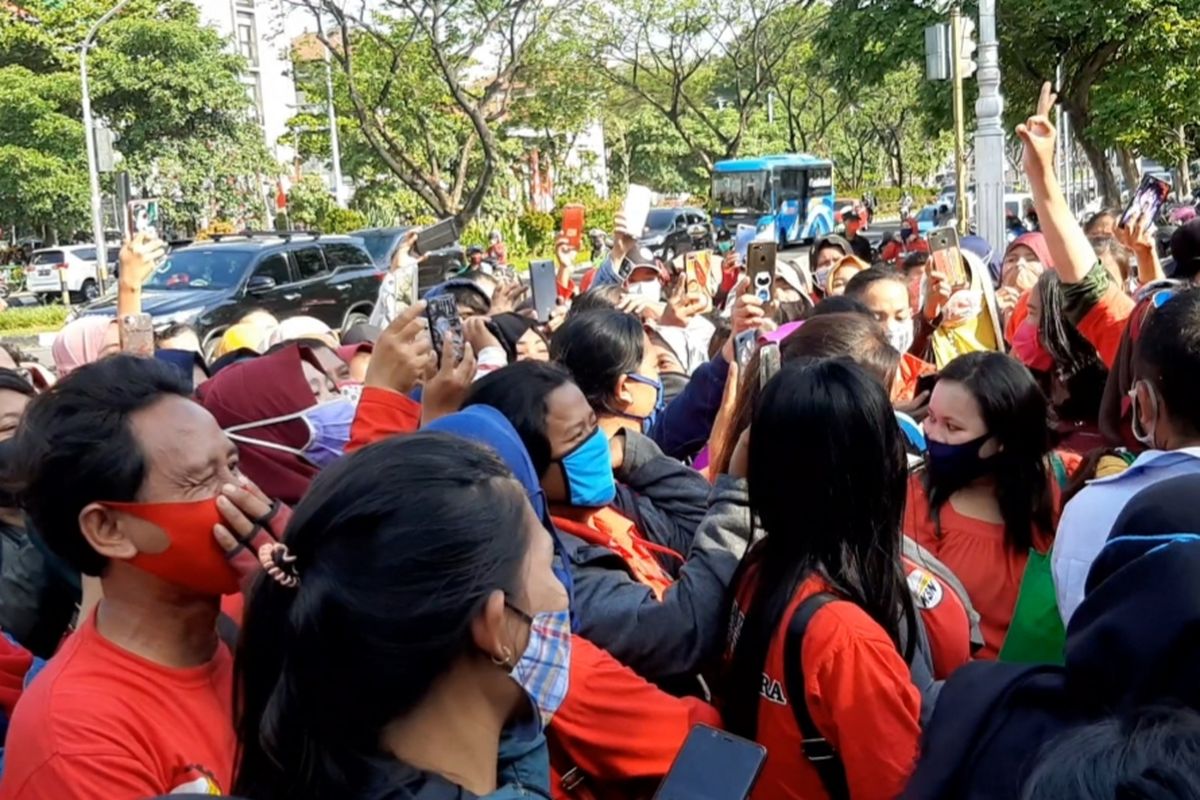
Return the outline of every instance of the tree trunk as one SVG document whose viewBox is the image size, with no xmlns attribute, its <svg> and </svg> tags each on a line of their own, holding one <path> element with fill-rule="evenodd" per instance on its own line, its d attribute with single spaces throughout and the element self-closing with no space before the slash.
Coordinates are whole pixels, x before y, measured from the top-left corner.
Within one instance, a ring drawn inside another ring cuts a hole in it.
<svg viewBox="0 0 1200 800">
<path fill-rule="evenodd" d="M 1103 200 L 1104 207 L 1115 208 L 1120 205 L 1120 192 L 1110 163 L 1103 148 L 1097 145 L 1082 133 L 1087 129 L 1080 125 L 1075 132 L 1076 140 L 1086 155 L 1096 177 L 1098 190 Z"/>
<path fill-rule="evenodd" d="M 1129 149 L 1123 148 L 1118 151 L 1124 180 L 1127 189 L 1134 190 L 1140 181 L 1140 176 L 1135 155 Z"/>
</svg>

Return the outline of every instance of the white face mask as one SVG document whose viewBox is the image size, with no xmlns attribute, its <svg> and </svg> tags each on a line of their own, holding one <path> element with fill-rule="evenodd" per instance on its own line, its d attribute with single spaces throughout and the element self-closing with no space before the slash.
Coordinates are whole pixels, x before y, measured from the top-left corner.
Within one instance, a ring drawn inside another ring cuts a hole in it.
<svg viewBox="0 0 1200 800">
<path fill-rule="evenodd" d="M 915 334 L 913 323 L 909 321 L 901 321 L 893 320 L 886 323 L 886 333 L 888 340 L 892 347 L 902 354 L 906 353 L 912 346 Z"/>
<path fill-rule="evenodd" d="M 657 280 L 649 280 L 647 281 L 641 281 L 628 284 L 625 291 L 628 294 L 642 297 L 653 302 L 659 302 L 661 298 L 662 284 Z"/>
</svg>

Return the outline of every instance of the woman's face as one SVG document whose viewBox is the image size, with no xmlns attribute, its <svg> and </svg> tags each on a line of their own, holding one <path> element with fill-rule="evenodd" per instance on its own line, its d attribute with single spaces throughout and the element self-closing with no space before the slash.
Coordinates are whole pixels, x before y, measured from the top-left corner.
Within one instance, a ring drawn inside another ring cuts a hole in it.
<svg viewBox="0 0 1200 800">
<path fill-rule="evenodd" d="M 1027 316 L 1026 321 L 1035 326 L 1040 326 L 1041 304 L 1041 297 L 1039 291 L 1034 290 L 1029 292 L 1027 304 Z"/>
<path fill-rule="evenodd" d="M 310 363 L 307 359 L 302 359 L 301 363 L 303 374 L 313 393 L 315 403 L 322 403 L 337 396 L 336 386 L 332 378 L 325 372 Z"/>
<path fill-rule="evenodd" d="M 1014 245 L 1007 251 L 1002 266 L 1002 286 L 1006 287 L 1015 288 L 1023 292 L 1033 288 L 1045 268 L 1036 253 L 1030 248 L 1024 245 Z"/>
<path fill-rule="evenodd" d="M 928 415 L 923 423 L 923 429 L 928 439 L 940 443 L 954 445 L 973 441 L 988 433 L 979 403 L 971 392 L 961 383 L 949 380 L 939 380 L 932 391 L 929 404 Z M 997 450 L 994 442 L 987 442 L 980 451 L 980 457 L 987 457 Z"/>
<path fill-rule="evenodd" d="M 579 388 L 573 383 L 568 382 L 554 390 L 546 397 L 547 412 L 546 423 L 546 435 L 549 443 L 551 461 L 556 462 L 574 449 L 596 430 L 597 424 L 596 414 Z M 570 502 L 561 465 L 552 464 L 540 481 L 550 503 Z"/>
<path fill-rule="evenodd" d="M 518 361 L 530 360 L 537 361 L 549 361 L 549 351 L 545 340 L 536 331 L 531 328 L 520 337 L 516 343 L 516 353 Z"/>
<path fill-rule="evenodd" d="M 12 438 L 19 422 L 30 401 L 29 397 L 19 392 L 5 389 L 0 391 L 0 440 L 6 440 Z"/>
<path fill-rule="evenodd" d="M 831 268 L 846 255 L 839 247 L 825 247 L 818 252 L 816 262 L 816 269 L 818 270 Z"/>
<path fill-rule="evenodd" d="M 631 379 L 627 376 L 623 376 L 618 383 L 616 394 L 618 400 L 625 405 L 624 413 L 641 418 L 649 417 L 654 411 L 658 397 L 658 391 L 654 386 Z M 647 335 L 643 333 L 643 358 L 637 370 L 638 375 L 651 380 L 659 380 L 658 357 L 654 346 Z"/>
<path fill-rule="evenodd" d="M 857 266 L 844 266 L 835 270 L 831 276 L 830 291 L 830 296 L 840 296 L 844 294 L 847 283 L 857 274 L 859 270 Z"/>
<path fill-rule="evenodd" d="M 801 293 L 795 289 L 783 279 L 778 277 L 774 280 L 773 287 L 773 295 L 776 303 L 799 302 L 802 297 Z"/>
<path fill-rule="evenodd" d="M 892 321 L 910 322 L 913 314 L 908 291 L 904 284 L 894 280 L 876 280 L 868 286 L 862 298 L 863 302 L 871 311 L 877 321 L 886 324 Z"/>
</svg>

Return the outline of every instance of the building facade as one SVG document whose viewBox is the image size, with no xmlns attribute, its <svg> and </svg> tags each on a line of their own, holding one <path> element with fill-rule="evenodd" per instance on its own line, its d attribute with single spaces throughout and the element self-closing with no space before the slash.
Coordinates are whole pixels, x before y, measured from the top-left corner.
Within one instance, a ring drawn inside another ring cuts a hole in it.
<svg viewBox="0 0 1200 800">
<path fill-rule="evenodd" d="M 220 32 L 230 42 L 230 47 L 246 59 L 249 68 L 242 78 L 253 104 L 257 120 L 262 127 L 267 145 L 280 161 L 290 161 L 294 152 L 284 136 L 288 120 L 295 114 L 296 93 L 291 71 L 289 43 L 285 30 L 285 3 L 281 0 L 193 0 L 200 10 L 202 21 Z"/>
</svg>

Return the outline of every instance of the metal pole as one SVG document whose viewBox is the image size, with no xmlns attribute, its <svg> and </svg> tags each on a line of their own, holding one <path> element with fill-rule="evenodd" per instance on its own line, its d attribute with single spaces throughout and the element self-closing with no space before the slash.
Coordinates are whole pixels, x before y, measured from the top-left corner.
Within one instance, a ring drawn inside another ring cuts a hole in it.
<svg viewBox="0 0 1200 800">
<path fill-rule="evenodd" d="M 332 158 L 332 164 L 334 188 L 334 196 L 339 207 L 344 207 L 340 146 L 334 98 L 330 51 L 326 47 L 325 54 L 325 62 L 327 85 L 327 100 Z"/>
<path fill-rule="evenodd" d="M 967 182 L 966 177 L 964 103 L 961 55 L 961 37 L 962 31 L 960 6 L 956 5 L 951 8 L 950 21 L 953 103 L 955 134 L 956 217 L 957 227 L 960 234 L 964 235 L 967 231 Z"/>
<path fill-rule="evenodd" d="M 82 111 L 89 173 L 90 199 L 94 239 L 97 255 L 97 273 L 98 287 L 101 293 L 105 292 L 107 277 L 107 254 L 102 215 L 102 200 L 99 179 L 94 126 L 90 96 L 87 66 L 88 54 L 102 26 L 129 4 L 130 0 L 120 0 L 115 6 L 97 20 L 88 32 L 81 46 L 80 61 L 80 71 L 82 98 Z"/>
<path fill-rule="evenodd" d="M 1002 121 L 1003 108 L 996 28 L 996 0 L 979 0 L 979 44 L 977 52 L 979 97 L 976 102 L 975 164 L 976 174 L 976 217 L 978 233 L 998 252 L 1004 249 L 1007 237 L 1004 202 L 1006 161 L 1005 148 L 1005 133 Z M 1018 215 L 1023 214 L 1023 209 L 1018 209 Z"/>
</svg>

